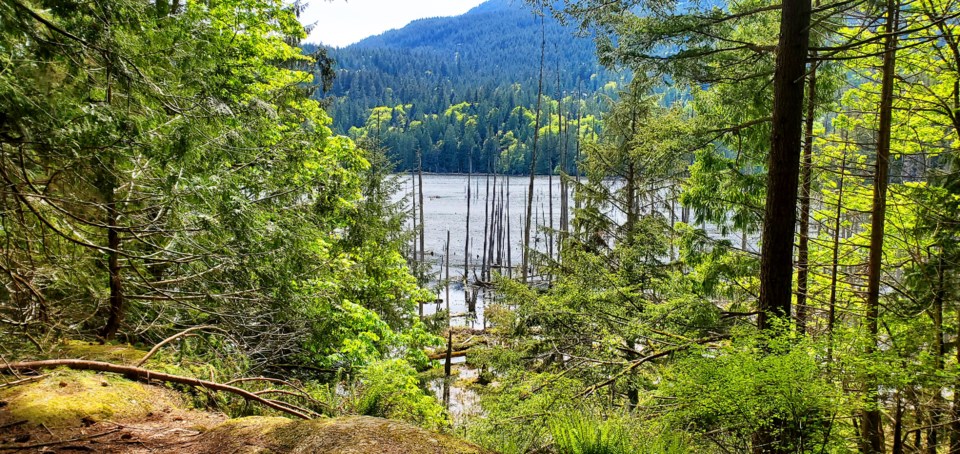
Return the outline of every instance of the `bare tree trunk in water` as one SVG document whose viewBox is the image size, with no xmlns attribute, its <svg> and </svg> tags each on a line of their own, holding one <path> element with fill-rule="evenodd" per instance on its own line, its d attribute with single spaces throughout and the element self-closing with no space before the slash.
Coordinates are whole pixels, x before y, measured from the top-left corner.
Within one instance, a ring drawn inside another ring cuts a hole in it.
<svg viewBox="0 0 960 454">
<path fill-rule="evenodd" d="M 487 276 L 489 264 L 489 258 L 487 253 L 488 243 L 488 237 L 490 230 L 490 206 L 491 202 L 490 193 L 490 177 L 491 165 L 488 158 L 488 166 L 486 174 L 485 183 L 486 187 L 485 191 L 484 210 L 484 228 L 482 248 L 481 272 L 480 276 L 482 280 L 487 280 Z"/>
<path fill-rule="evenodd" d="M 412 169 L 410 174 L 411 188 L 411 197 L 412 211 L 411 216 L 412 228 L 414 235 L 412 245 L 412 254 L 409 261 L 415 266 L 418 256 L 417 248 L 418 236 L 418 223 L 417 218 L 418 214 L 417 207 L 417 201 L 416 182 Z"/>
<path fill-rule="evenodd" d="M 494 169 L 493 178 L 492 196 L 490 204 L 490 218 L 488 222 L 489 226 L 489 239 L 487 249 L 485 253 L 487 257 L 487 262 L 485 279 L 488 283 L 491 279 L 492 273 L 491 268 L 494 263 L 496 240 L 496 225 L 497 227 L 496 217 L 498 199 L 497 194 L 497 176 Z"/>
<path fill-rule="evenodd" d="M 471 190 L 472 168 L 472 152 L 468 152 L 468 176 L 466 192 L 467 203 L 466 222 L 464 253 L 464 269 L 463 280 L 465 295 L 465 299 L 468 294 L 468 290 L 467 285 L 469 281 L 470 246 L 470 225 L 471 203 Z"/>
<path fill-rule="evenodd" d="M 420 211 L 419 216 L 420 224 L 419 229 L 420 227 L 420 263 L 422 267 L 425 262 L 425 217 L 424 194 L 423 179 L 422 158 L 422 154 L 418 152 L 418 170 L 419 198 Z"/>
<path fill-rule="evenodd" d="M 511 231 L 512 225 L 511 218 L 510 205 L 509 201 L 506 205 L 506 236 L 507 234 L 506 246 L 507 274 L 509 278 L 513 278 L 512 255 L 512 236 Z M 510 188 L 510 180 L 508 176 L 506 187 L 506 200 L 511 201 Z"/>
<path fill-rule="evenodd" d="M 537 102 L 534 129 L 534 141 L 531 156 L 529 180 L 527 197 L 526 214 L 524 232 L 522 262 L 522 281 L 528 284 L 528 275 L 530 240 L 534 191 L 534 186 L 537 158 L 537 152 L 539 140 L 539 131 L 543 85 L 543 73 L 545 53 L 545 32 L 543 18 L 541 15 L 541 48 L 540 69 L 538 85 Z"/>
<path fill-rule="evenodd" d="M 447 237 L 445 247 L 445 256 L 444 258 L 446 267 L 445 278 L 445 307 L 447 314 L 447 322 L 449 328 L 450 318 L 450 247 L 451 235 L 449 230 L 447 230 Z"/>
</svg>

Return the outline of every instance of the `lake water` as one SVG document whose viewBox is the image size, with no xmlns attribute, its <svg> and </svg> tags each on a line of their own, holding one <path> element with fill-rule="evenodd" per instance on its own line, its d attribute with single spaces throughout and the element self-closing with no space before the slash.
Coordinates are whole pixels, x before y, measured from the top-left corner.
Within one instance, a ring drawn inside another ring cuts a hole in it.
<svg viewBox="0 0 960 454">
<path fill-rule="evenodd" d="M 428 280 L 440 299 L 445 299 L 446 291 L 441 285 L 444 279 L 445 247 L 448 230 L 450 234 L 450 298 L 451 314 L 458 315 L 468 312 L 463 284 L 465 249 L 469 250 L 470 283 L 481 278 L 485 227 L 485 204 L 493 198 L 493 176 L 473 175 L 470 179 L 471 186 L 470 233 L 470 247 L 466 249 L 467 185 L 468 177 L 464 175 L 447 175 L 423 174 L 424 208 L 424 258 L 428 265 Z M 499 246 L 501 263 L 492 262 L 498 272 L 508 274 L 507 264 L 513 264 L 512 274 L 518 277 L 521 262 L 526 198 L 529 182 L 529 176 L 506 177 L 497 175 L 496 200 L 503 200 L 503 235 L 497 241 L 505 244 Z M 551 225 L 549 216 L 551 187 L 548 176 L 537 176 L 535 180 L 533 217 L 536 225 L 531 232 L 531 247 L 542 253 L 548 253 L 551 236 L 545 231 L 550 225 L 559 230 L 561 211 L 560 177 L 554 175 L 552 187 L 553 213 Z M 450 322 L 456 326 L 483 327 L 484 291 L 478 291 L 476 317 L 457 316 Z M 417 175 L 404 174 L 398 176 L 401 186 L 395 200 L 408 197 L 407 212 L 411 214 L 409 202 Z M 727 239 L 739 246 L 743 242 L 739 234 L 724 236 L 712 226 L 705 226 L 710 237 Z M 746 243 L 747 248 L 756 252 L 756 237 L 749 237 Z M 424 307 L 424 315 L 436 313 L 437 305 L 429 304 Z M 669 205 L 665 202 L 657 204 L 659 210 L 669 216 Z M 682 218 L 681 208 L 677 203 L 674 215 L 678 221 Z M 622 221 L 623 213 L 611 212 L 609 216 Z M 572 193 L 569 199 L 571 218 L 574 204 Z M 509 254 L 506 245 L 508 224 L 510 241 Z M 486 195 L 488 179 L 491 187 L 489 200 Z M 408 217 L 407 226 L 412 228 L 413 220 Z"/>
</svg>

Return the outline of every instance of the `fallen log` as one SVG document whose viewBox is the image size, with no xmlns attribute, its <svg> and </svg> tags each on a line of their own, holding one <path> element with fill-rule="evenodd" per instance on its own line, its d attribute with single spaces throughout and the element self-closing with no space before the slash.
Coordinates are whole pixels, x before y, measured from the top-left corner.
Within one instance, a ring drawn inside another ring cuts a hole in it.
<svg viewBox="0 0 960 454">
<path fill-rule="evenodd" d="M 57 359 L 53 360 L 27 361 L 0 365 L 0 371 L 15 371 L 49 369 L 59 367 L 66 367 L 76 370 L 88 370 L 121 374 L 131 377 L 139 378 L 148 382 L 152 380 L 175 383 L 235 394 L 249 401 L 255 401 L 269 408 L 307 420 L 312 418 L 302 412 L 278 403 L 237 387 L 205 380 L 153 371 L 134 366 L 119 365 L 105 362 L 71 359 Z"/>
<path fill-rule="evenodd" d="M 438 352 L 434 353 L 428 355 L 428 358 L 432 360 L 438 360 L 446 358 L 447 352 Z M 467 355 L 468 350 L 462 350 L 460 351 L 455 351 L 450 353 L 450 357 L 462 357 Z"/>
</svg>

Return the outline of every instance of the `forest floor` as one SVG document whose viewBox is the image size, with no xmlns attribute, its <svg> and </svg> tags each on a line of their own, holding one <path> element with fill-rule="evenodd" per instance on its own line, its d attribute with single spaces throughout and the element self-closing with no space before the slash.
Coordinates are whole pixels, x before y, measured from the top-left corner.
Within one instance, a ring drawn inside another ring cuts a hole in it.
<svg viewBox="0 0 960 454">
<path fill-rule="evenodd" d="M 149 453 L 406 453 L 480 453 L 484 451 L 457 438 L 428 431 L 404 422 L 361 416 L 299 420 L 276 416 L 255 416 L 231 419 L 224 414 L 213 410 L 195 408 L 197 400 L 205 400 L 203 396 L 131 379 L 115 374 L 57 368 L 38 376 L 7 376 L 0 378 L 0 452 L 85 452 L 134 454 Z M 107 351 L 91 345 L 97 358 L 121 362 L 142 356 L 142 351 L 120 347 Z M 69 352 L 76 354 L 78 345 L 72 345 Z"/>
</svg>

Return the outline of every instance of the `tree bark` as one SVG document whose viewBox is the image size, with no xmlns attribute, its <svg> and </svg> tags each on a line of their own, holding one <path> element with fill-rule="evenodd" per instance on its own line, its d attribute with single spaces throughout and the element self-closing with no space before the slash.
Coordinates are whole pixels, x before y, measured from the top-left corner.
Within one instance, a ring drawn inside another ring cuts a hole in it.
<svg viewBox="0 0 960 454">
<path fill-rule="evenodd" d="M 798 333 L 806 333 L 807 317 L 808 310 L 807 305 L 808 280 L 809 272 L 809 243 L 812 167 L 813 133 L 815 109 L 816 105 L 816 74 L 817 68 L 815 64 L 811 67 L 807 80 L 807 105 L 805 123 L 806 135 L 803 150 L 801 172 L 800 207 L 800 227 L 797 264 L 797 279 L 796 320 Z"/>
<path fill-rule="evenodd" d="M 804 79 L 809 43 L 809 30 L 811 11 L 811 0 L 785 0 L 782 4 L 782 16 L 780 26 L 780 35 L 774 80 L 774 98 L 772 118 L 771 151 L 768 160 L 767 191 L 762 239 L 759 304 L 760 308 L 758 322 L 761 329 L 769 329 L 772 318 L 789 316 L 792 296 L 792 256 L 795 230 L 798 184 L 802 143 Z M 766 450 L 760 452 L 775 452 Z"/>
<path fill-rule="evenodd" d="M 872 211 L 869 258 L 868 263 L 866 313 L 865 321 L 869 338 L 865 354 L 869 357 L 875 353 L 878 339 L 879 296 L 886 208 L 886 195 L 888 182 L 891 131 L 894 75 L 895 70 L 897 38 L 895 34 L 898 18 L 897 3 L 893 0 L 887 0 L 886 37 L 884 46 L 877 140 L 876 165 Z M 862 432 L 864 449 L 867 454 L 879 454 L 884 452 L 884 436 L 881 415 L 878 405 L 878 385 L 876 377 L 868 375 L 866 383 L 868 406 L 862 415 Z"/>
<path fill-rule="evenodd" d="M 811 0 L 783 0 L 779 44 L 773 83 L 774 91 L 771 138 L 771 151 L 768 158 L 767 190 L 762 238 L 758 326 L 763 330 L 771 330 L 773 318 L 789 318 L 792 296 L 793 250 L 795 229 L 803 122 L 804 79 L 809 43 L 809 31 L 811 8 Z M 787 453 L 793 443 L 773 428 L 757 430 L 753 438 L 753 453 Z M 775 421 L 773 427 L 780 425 Z"/>
<path fill-rule="evenodd" d="M 122 322 L 124 314 L 124 302 L 123 285 L 121 273 L 120 256 L 121 240 L 118 229 L 119 214 L 112 187 L 108 189 L 106 208 L 107 213 L 108 263 L 109 285 L 110 289 L 108 315 L 108 319 L 100 334 L 101 338 L 108 341 L 114 339 Z"/>
<path fill-rule="evenodd" d="M 845 150 L 842 159 L 838 187 L 838 193 L 835 222 L 833 232 L 833 239 L 832 262 L 830 293 L 828 305 L 827 336 L 828 334 L 827 357 L 827 364 L 828 370 L 832 367 L 833 355 L 833 333 L 836 320 L 836 310 L 838 279 L 839 265 L 840 232 L 842 227 L 842 212 L 846 166 L 846 153 Z"/>
</svg>

